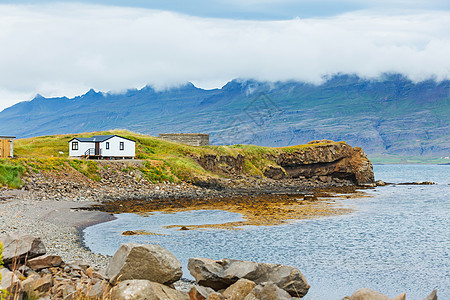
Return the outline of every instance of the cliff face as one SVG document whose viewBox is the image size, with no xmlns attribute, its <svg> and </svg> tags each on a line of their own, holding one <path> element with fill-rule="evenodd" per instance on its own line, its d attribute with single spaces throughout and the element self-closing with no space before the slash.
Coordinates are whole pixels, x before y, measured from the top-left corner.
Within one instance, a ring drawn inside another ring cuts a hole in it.
<svg viewBox="0 0 450 300">
<path fill-rule="evenodd" d="M 267 154 L 265 158 L 270 164 L 266 165 L 262 171 L 264 177 L 276 180 L 320 178 L 323 182 L 334 182 L 340 180 L 363 186 L 369 186 L 374 184 L 374 177 L 373 168 L 371 163 L 362 149 L 358 147 L 353 148 L 344 142 L 336 142 L 325 140 L 309 142 L 305 147 L 297 147 L 277 149 L 275 153 Z M 228 155 L 207 155 L 197 158 L 197 162 L 205 169 L 214 173 L 231 177 L 238 175 L 245 174 L 245 166 L 246 162 L 249 158 L 239 153 L 236 157 Z"/>
<path fill-rule="evenodd" d="M 372 185 L 374 181 L 373 167 L 363 150 L 358 147 L 353 148 L 345 143 L 337 143 L 325 140 L 323 141 L 313 141 L 307 144 L 315 144 L 314 147 L 279 153 L 275 158 L 276 163 L 284 169 L 290 178 L 294 178 L 320 176 L 330 176 L 333 178 L 337 178 L 349 180 L 359 185 Z"/>
</svg>

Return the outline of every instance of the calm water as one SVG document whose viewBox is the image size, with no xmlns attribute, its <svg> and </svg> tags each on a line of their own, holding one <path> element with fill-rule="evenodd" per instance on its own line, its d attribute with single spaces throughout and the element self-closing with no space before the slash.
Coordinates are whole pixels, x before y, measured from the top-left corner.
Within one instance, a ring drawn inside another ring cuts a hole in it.
<svg viewBox="0 0 450 300">
<path fill-rule="evenodd" d="M 240 220 L 240 215 L 219 211 L 195 211 L 172 214 L 156 214 L 146 217 L 129 214 L 117 215 L 118 219 L 86 228 L 84 232 L 86 245 L 94 252 L 113 255 L 122 242 L 156 243 L 168 249 L 178 257 L 184 266 L 184 277 L 192 278 L 185 267 L 189 257 L 204 257 L 216 259 L 227 258 L 286 264 L 298 267 L 312 286 L 305 299 L 339 299 L 362 287 L 372 288 L 393 297 L 402 292 L 407 292 L 407 299 L 422 299 L 436 288 L 440 299 L 450 299 L 450 166 L 424 166 L 374 165 L 376 179 L 397 183 L 402 182 L 431 180 L 439 184 L 431 186 L 392 186 L 380 187 L 368 191 L 373 197 L 337 201 L 356 209 L 354 213 L 344 216 L 301 221 L 287 225 L 267 227 L 249 227 L 239 231 L 215 230 L 193 231 L 181 231 L 160 228 L 165 225 L 209 224 Z M 145 230 L 166 235 L 138 236 L 120 236 L 124 230 Z"/>
</svg>

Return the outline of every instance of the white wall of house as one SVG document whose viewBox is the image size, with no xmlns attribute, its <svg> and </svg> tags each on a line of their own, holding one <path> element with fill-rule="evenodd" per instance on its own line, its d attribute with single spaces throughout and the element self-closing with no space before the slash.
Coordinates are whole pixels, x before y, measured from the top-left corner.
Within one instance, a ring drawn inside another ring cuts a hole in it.
<svg viewBox="0 0 450 300">
<path fill-rule="evenodd" d="M 116 136 L 105 141 L 100 143 L 101 154 L 102 156 L 111 157 L 134 157 L 135 155 L 135 143 L 136 142 Z M 121 141 L 123 144 L 123 149 L 122 151 L 120 145 Z M 109 143 L 109 149 L 107 149 L 107 143 Z"/>
<path fill-rule="evenodd" d="M 105 141 L 99 143 L 100 151 L 101 156 L 106 157 L 135 157 L 135 142 L 133 141 L 116 136 L 115 136 Z M 79 157 L 83 156 L 88 149 L 95 149 L 95 142 L 82 142 L 75 139 L 69 142 L 69 157 Z M 78 143 L 78 150 L 73 150 L 73 143 Z M 122 150 L 120 142 L 123 143 L 123 148 Z"/>
<path fill-rule="evenodd" d="M 86 151 L 90 148 L 95 148 L 95 143 L 93 142 L 81 142 L 75 139 L 69 142 L 69 156 L 72 157 L 80 157 L 84 155 Z M 78 150 L 73 150 L 73 143 L 78 143 Z"/>
</svg>

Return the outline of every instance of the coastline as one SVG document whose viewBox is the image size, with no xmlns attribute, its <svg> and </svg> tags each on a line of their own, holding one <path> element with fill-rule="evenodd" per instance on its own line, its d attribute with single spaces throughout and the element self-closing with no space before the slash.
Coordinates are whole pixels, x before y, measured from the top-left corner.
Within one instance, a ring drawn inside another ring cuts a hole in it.
<svg viewBox="0 0 450 300">
<path fill-rule="evenodd" d="M 11 233 L 29 234 L 35 236 L 40 237 L 46 246 L 47 253 L 61 256 L 66 262 L 79 261 L 87 262 L 97 268 L 104 268 L 109 261 L 109 257 L 91 252 L 84 244 L 82 234 L 82 230 L 88 226 L 116 219 L 113 215 L 103 212 L 82 210 L 78 209 L 89 206 L 96 203 L 88 201 L 82 202 L 66 200 L 62 201 L 52 200 L 30 200 L 27 196 L 25 191 L 15 190 L 4 190 L 0 193 L 2 200 L 0 202 L 0 234 Z"/>
<path fill-rule="evenodd" d="M 29 191 L 19 190 L 5 190 L 0 190 L 0 234 L 11 233 L 29 234 L 40 237 L 47 247 L 47 253 L 61 256 L 64 261 L 84 261 L 99 269 L 106 267 L 110 257 L 92 252 L 85 244 L 82 232 L 86 227 L 116 219 L 112 213 L 126 212 L 121 210 L 107 211 L 97 209 L 103 204 L 99 201 L 87 200 L 81 201 L 77 198 L 71 199 L 43 199 Z M 207 195 L 213 196 L 210 200 L 221 201 L 226 198 L 232 198 L 241 193 L 228 195 L 227 191 L 218 191 L 201 188 L 195 190 L 188 202 L 189 206 L 183 208 L 186 210 L 203 208 L 193 204 Z M 162 197 L 154 201 L 159 203 L 158 208 L 152 211 L 175 211 L 178 209 L 170 209 L 171 204 L 174 199 Z M 171 195 L 175 195 L 179 192 L 178 187 L 169 185 L 163 187 L 159 185 L 159 190 L 166 190 Z M 317 213 L 313 210 L 308 212 L 308 218 L 323 217 L 323 211 Z M 116 208 L 124 201 L 122 198 L 106 202 L 112 204 L 117 203 Z M 322 201 L 300 201 L 307 202 L 306 206 L 314 206 Z M 328 194 L 323 190 L 314 192 L 321 198 Z M 283 215 L 278 221 L 272 224 L 265 223 L 265 225 L 274 225 L 282 223 Z M 345 187 L 346 191 L 350 193 L 356 187 Z M 242 193 L 241 197 L 249 196 L 249 193 Z M 131 203 L 137 199 L 129 199 Z M 311 190 L 305 196 L 310 196 Z M 176 201 L 183 199 L 175 197 Z M 277 197 L 276 193 L 271 197 Z M 209 205 L 215 205 L 211 201 Z M 347 210 L 340 213 L 348 213 Z"/>
</svg>

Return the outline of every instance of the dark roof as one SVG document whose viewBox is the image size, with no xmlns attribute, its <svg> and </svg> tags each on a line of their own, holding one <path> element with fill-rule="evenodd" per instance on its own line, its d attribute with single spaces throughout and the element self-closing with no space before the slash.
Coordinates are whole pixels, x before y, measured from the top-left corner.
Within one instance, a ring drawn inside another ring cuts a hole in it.
<svg viewBox="0 0 450 300">
<path fill-rule="evenodd" d="M 0 139 L 13 139 L 17 137 L 14 136 L 0 136 Z"/>
<path fill-rule="evenodd" d="M 96 135 L 98 136 L 93 136 L 89 138 L 74 138 L 69 141 L 69 142 L 73 140 L 77 140 L 81 142 L 103 142 L 111 138 L 116 136 L 121 138 L 129 140 L 135 142 L 135 141 L 129 139 L 116 135 Z"/>
</svg>

